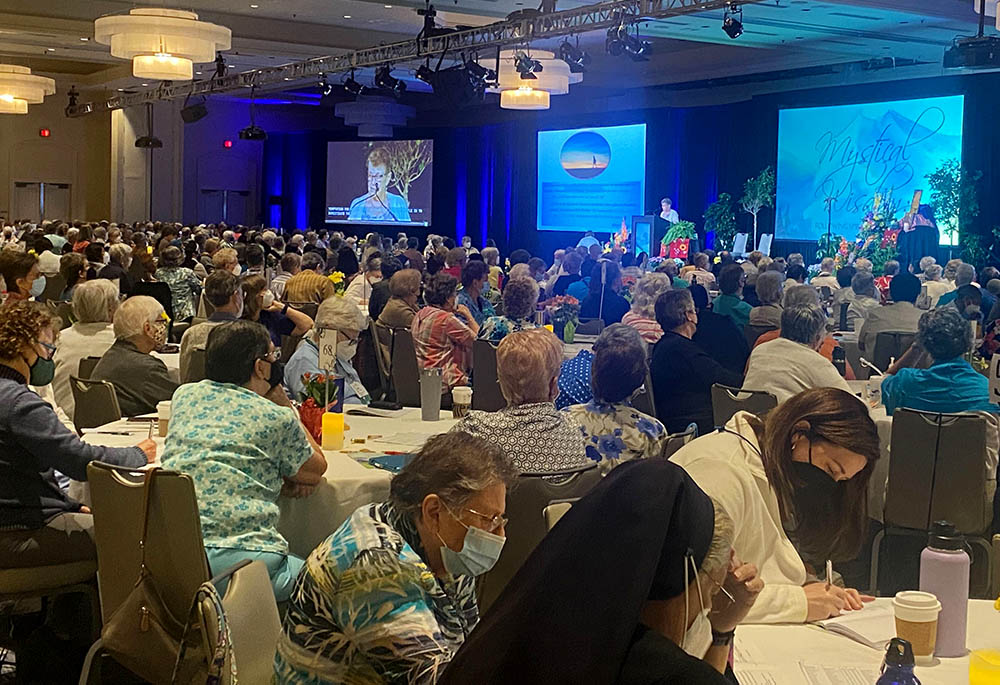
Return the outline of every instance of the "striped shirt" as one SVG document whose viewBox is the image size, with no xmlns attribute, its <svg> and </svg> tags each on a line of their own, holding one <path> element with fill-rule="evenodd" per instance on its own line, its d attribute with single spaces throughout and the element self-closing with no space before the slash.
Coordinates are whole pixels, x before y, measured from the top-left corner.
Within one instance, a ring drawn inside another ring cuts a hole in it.
<svg viewBox="0 0 1000 685">
<path fill-rule="evenodd" d="M 334 284 L 326 277 L 310 269 L 306 269 L 286 280 L 284 292 L 284 302 L 295 303 L 314 302 L 318 304 L 335 293 Z"/>
<path fill-rule="evenodd" d="M 469 381 L 468 373 L 471 363 L 471 348 L 476 335 L 451 312 L 432 306 L 427 306 L 418 311 L 413 320 L 412 333 L 418 363 L 421 368 L 442 368 L 442 391 L 445 392 L 458 385 L 467 385 Z"/>
<path fill-rule="evenodd" d="M 638 331 L 644 342 L 651 344 L 655 344 L 662 336 L 663 332 L 660 326 L 655 320 L 643 317 L 633 311 L 629 311 L 622 319 L 621 323 L 634 328 Z"/>
</svg>

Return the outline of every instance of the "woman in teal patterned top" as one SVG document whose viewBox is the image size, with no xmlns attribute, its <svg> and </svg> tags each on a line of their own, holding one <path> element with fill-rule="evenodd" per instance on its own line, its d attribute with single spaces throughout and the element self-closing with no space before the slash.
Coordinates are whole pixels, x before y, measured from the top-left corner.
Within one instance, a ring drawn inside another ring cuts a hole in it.
<svg viewBox="0 0 1000 685">
<path fill-rule="evenodd" d="M 214 575 L 245 559 L 261 559 L 268 568 L 277 601 L 287 600 L 303 560 L 288 553 L 288 543 L 277 529 L 279 516 L 278 495 L 307 496 L 321 480 L 326 469 L 325 457 L 301 424 L 280 383 L 282 370 L 268 332 L 262 325 L 247 321 L 234 321 L 215 326 L 209 334 L 206 350 L 206 381 L 182 385 L 173 395 L 169 427 L 162 459 L 164 467 L 181 471 L 192 477 L 197 495 L 204 545 Z"/>
<path fill-rule="evenodd" d="M 491 316 L 485 319 L 479 331 L 478 338 L 497 344 L 505 337 L 512 332 L 536 328 L 537 326 L 532 317 L 535 311 L 539 295 L 539 285 L 534 279 L 526 278 L 515 278 L 508 282 L 503 292 L 502 298 L 504 310 L 504 314 L 500 316 Z"/>
<path fill-rule="evenodd" d="M 474 576 L 488 571 L 502 550 L 506 491 L 515 476 L 501 452 L 485 441 L 461 432 L 434 436 L 391 482 L 389 502 L 363 506 L 310 554 L 295 586 L 285 618 L 275 660 L 277 682 L 315 685 L 333 683 L 434 683 L 479 620 Z"/>
</svg>

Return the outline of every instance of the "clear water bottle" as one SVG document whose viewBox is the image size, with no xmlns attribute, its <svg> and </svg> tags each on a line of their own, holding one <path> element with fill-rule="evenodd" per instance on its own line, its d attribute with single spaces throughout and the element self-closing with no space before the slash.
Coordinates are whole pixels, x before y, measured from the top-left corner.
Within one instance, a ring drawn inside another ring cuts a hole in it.
<svg viewBox="0 0 1000 685">
<path fill-rule="evenodd" d="M 889 643 L 882 668 L 881 675 L 874 685 L 920 685 L 920 680 L 914 675 L 914 667 L 915 663 L 911 645 L 908 641 L 901 638 L 895 637 Z"/>
</svg>

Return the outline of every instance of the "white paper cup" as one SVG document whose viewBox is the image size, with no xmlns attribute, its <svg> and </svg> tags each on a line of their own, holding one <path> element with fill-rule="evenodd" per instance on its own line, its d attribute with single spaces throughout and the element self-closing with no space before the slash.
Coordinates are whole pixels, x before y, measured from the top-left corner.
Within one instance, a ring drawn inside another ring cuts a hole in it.
<svg viewBox="0 0 1000 685">
<path fill-rule="evenodd" d="M 473 392 L 471 387 L 465 386 L 458 386 L 452 389 L 452 398 L 453 402 L 452 407 L 453 418 L 461 418 L 467 415 L 471 407 L 471 403 Z"/>
<path fill-rule="evenodd" d="M 903 591 L 896 594 L 893 600 L 893 604 L 897 637 L 903 638 L 911 643 L 916 663 L 925 664 L 932 662 L 935 648 L 938 618 L 942 606 L 934 594 L 917 591 Z"/>
<path fill-rule="evenodd" d="M 167 434 L 171 412 L 171 401 L 161 401 L 156 406 L 159 436 L 165 438 Z"/>
</svg>

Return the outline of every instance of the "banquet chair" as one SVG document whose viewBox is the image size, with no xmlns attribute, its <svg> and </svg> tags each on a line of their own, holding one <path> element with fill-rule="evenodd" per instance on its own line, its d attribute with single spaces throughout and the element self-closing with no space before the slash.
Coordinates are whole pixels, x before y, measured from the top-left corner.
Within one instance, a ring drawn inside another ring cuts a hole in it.
<svg viewBox="0 0 1000 685">
<path fill-rule="evenodd" d="M 62 321 L 60 330 L 64 330 L 72 325 L 75 319 L 72 310 L 72 306 L 70 302 L 59 302 L 56 306 L 55 313 Z"/>
<path fill-rule="evenodd" d="M 189 325 L 185 322 L 182 327 L 178 321 L 175 326 L 172 296 L 169 286 L 163 282 L 137 281 L 133 287 L 131 296 L 143 295 L 152 297 L 160 303 L 170 320 L 168 327 L 168 341 L 179 342 L 180 337 Z"/>
<path fill-rule="evenodd" d="M 378 342 L 377 352 L 380 356 L 376 359 L 381 359 L 384 364 L 385 377 L 383 386 L 384 390 L 382 399 L 386 401 L 397 401 L 396 383 L 394 369 L 396 338 L 397 333 L 402 330 L 410 330 L 404 327 L 392 327 L 374 320 L 374 339 Z M 383 370 L 380 366 L 380 372 Z"/>
<path fill-rule="evenodd" d="M 232 683 L 231 664 L 235 660 L 238 680 L 248 683 L 269 683 L 273 678 L 276 647 L 281 631 L 281 621 L 267 569 L 263 562 L 246 560 L 208 581 L 207 585 L 218 587 L 224 582 L 228 582 L 222 601 L 224 625 L 228 628 L 231 639 L 218 683 L 225 685 Z M 197 605 L 197 616 L 202 636 L 203 654 L 213 654 L 218 644 L 220 622 L 215 603 L 201 595 Z"/>
<path fill-rule="evenodd" d="M 396 392 L 396 401 L 406 407 L 420 407 L 419 369 L 412 335 L 409 329 L 401 328 L 395 330 L 394 341 L 391 357 L 391 374 L 392 384 Z"/>
<path fill-rule="evenodd" d="M 121 419 L 122 416 L 114 386 L 108 381 L 99 381 L 79 378 L 75 376 L 70 376 L 70 385 L 75 404 L 73 420 L 77 432 L 81 434 L 84 429 L 97 427 Z"/>
<path fill-rule="evenodd" d="M 643 385 L 632 400 L 632 404 L 633 408 L 651 417 L 656 417 L 655 407 L 656 407 L 652 381 L 649 371 L 647 370 L 646 377 Z"/>
<path fill-rule="evenodd" d="M 78 373 L 77 377 L 88 381 L 91 377 L 94 369 L 102 357 L 98 357 L 91 356 L 80 359 L 78 366 Z"/>
<path fill-rule="evenodd" d="M 993 498 L 996 490 L 995 469 L 998 441 L 998 419 L 988 412 L 947 414 L 900 409 L 893 414 L 889 466 L 882 525 L 873 538 L 869 590 L 878 591 L 879 551 L 885 537 L 915 537 L 925 539 L 933 522 L 944 520 L 954 524 L 970 544 L 980 547 L 985 552 L 986 582 L 991 578 L 992 554 L 988 537 L 993 517 Z"/>
<path fill-rule="evenodd" d="M 912 344 L 916 336 L 916 332 L 878 332 L 874 350 L 865 350 L 866 353 L 873 355 L 871 359 L 875 366 L 884 371 L 890 366 L 892 359 L 899 359 Z"/>
<path fill-rule="evenodd" d="M 598 318 L 586 319 L 581 318 L 580 323 L 575 330 L 575 334 L 580 335 L 599 335 L 603 330 L 605 326 L 603 320 Z"/>
<path fill-rule="evenodd" d="M 555 473 L 520 473 L 516 484 L 508 491 L 506 514 L 509 520 L 506 527 L 507 541 L 497 562 L 491 570 L 478 579 L 478 596 L 481 615 L 493 604 L 510 581 L 548 531 L 544 509 L 553 503 L 577 499 L 588 493 L 600 480 L 601 476 L 595 462 L 570 471 Z"/>
<path fill-rule="evenodd" d="M 552 529 L 571 508 L 573 504 L 580 499 L 575 497 L 574 499 L 554 501 L 543 509 L 543 515 L 545 519 L 546 527 L 547 531 L 551 531 Z"/>
<path fill-rule="evenodd" d="M 744 325 L 743 331 L 749 347 L 752 349 L 760 336 L 768 332 L 779 329 L 778 327 L 771 325 L 754 325 L 749 323 Z"/>
<path fill-rule="evenodd" d="M 66 279 L 59 273 L 46 276 L 46 284 L 39 299 L 44 302 L 58 301 L 66 286 Z"/>
<path fill-rule="evenodd" d="M 390 388 L 389 371 L 390 366 L 389 351 L 391 349 L 391 339 L 385 338 L 390 344 L 384 344 L 379 325 L 377 324 L 376 320 L 369 318 L 368 323 L 371 337 L 374 342 L 376 360 L 382 396 L 384 399 L 389 393 Z"/>
<path fill-rule="evenodd" d="M 820 286 L 820 292 L 821 302 L 826 303 L 830 303 L 833 297 L 833 293 L 830 286 Z"/>
<path fill-rule="evenodd" d="M 763 391 L 735 388 L 714 383 L 711 389 L 714 423 L 715 427 L 723 427 L 737 412 L 746 411 L 761 416 L 777 406 L 777 398 L 771 393 Z"/>
<path fill-rule="evenodd" d="M 198 382 L 206 378 L 206 348 L 193 348 L 190 352 L 189 360 L 184 375 L 180 380 L 182 384 Z"/>
<path fill-rule="evenodd" d="M 837 325 L 836 329 L 840 331 L 845 331 L 849 330 L 848 325 L 848 310 L 850 306 L 850 302 L 842 302 L 840 306 Z"/>
<path fill-rule="evenodd" d="M 690 423 L 684 431 L 668 435 L 665 442 L 663 450 L 661 454 L 662 458 L 668 459 L 675 453 L 691 441 L 698 437 L 697 423 Z"/>
<path fill-rule="evenodd" d="M 288 306 L 305 314 L 315 321 L 318 310 L 318 304 L 314 302 L 287 302 Z"/>
<path fill-rule="evenodd" d="M 286 361 L 289 360 L 297 349 L 303 338 L 303 335 L 281 335 L 281 359 Z"/>
<path fill-rule="evenodd" d="M 496 347 L 486 340 L 476 340 L 473 344 L 473 366 L 472 385 L 473 389 L 472 402 L 473 409 L 491 412 L 502 409 L 507 406 L 507 402 L 502 393 L 498 381 L 496 354 Z"/>
<path fill-rule="evenodd" d="M 179 638 L 199 586 L 211 578 L 203 545 L 198 506 L 192 479 L 187 475 L 175 471 L 159 470 L 151 486 L 145 548 L 145 564 L 159 594 L 169 632 Z M 94 519 L 94 534 L 97 553 L 101 614 L 105 624 L 125 602 L 133 590 L 140 571 L 144 472 L 91 461 L 87 468 Z M 100 640 L 91 647 L 81 675 L 81 683 L 87 682 L 95 661 L 106 653 Z"/>
</svg>

